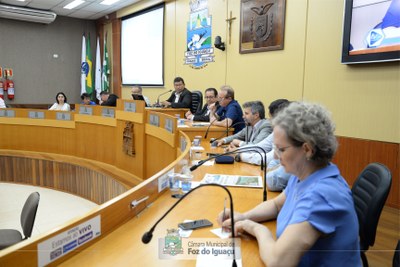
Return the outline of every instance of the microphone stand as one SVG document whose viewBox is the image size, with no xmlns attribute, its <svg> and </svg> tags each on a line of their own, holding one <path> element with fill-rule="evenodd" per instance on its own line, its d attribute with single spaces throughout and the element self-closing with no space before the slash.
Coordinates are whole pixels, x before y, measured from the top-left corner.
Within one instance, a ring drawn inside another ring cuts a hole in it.
<svg viewBox="0 0 400 267">
<path fill-rule="evenodd" d="M 230 126 L 231 128 L 239 124 L 247 124 L 244 122 L 238 122 L 234 123 L 234 124 Z M 217 140 L 224 136 L 225 135 L 226 135 L 225 131 L 224 133 L 214 140 Z"/>
<path fill-rule="evenodd" d="M 184 199 L 190 194 L 198 189 L 202 187 L 209 186 L 214 186 L 219 187 L 223 189 L 228 193 L 230 201 L 230 206 L 231 228 L 232 237 L 233 255 L 233 261 L 232 266 L 235 267 L 237 266 L 236 262 L 235 247 L 235 242 L 234 221 L 234 217 L 233 200 L 232 196 L 230 192 L 225 186 L 217 184 L 211 183 L 209 184 L 202 184 L 191 190 L 187 193 L 181 198 L 170 208 L 167 211 L 153 226 L 149 231 L 144 233 L 142 237 L 142 241 L 144 244 L 148 244 L 151 240 L 153 236 L 153 232 L 158 224 Z"/>
<path fill-rule="evenodd" d="M 205 133 L 204 138 L 205 139 L 207 139 L 207 136 L 211 126 L 218 118 L 216 117 L 209 125 Z"/>
<path fill-rule="evenodd" d="M 267 187 L 266 182 L 267 178 L 266 177 L 266 173 L 267 169 L 266 162 L 267 157 L 266 156 L 267 152 L 261 147 L 257 146 L 248 146 L 250 147 L 245 147 L 239 148 L 235 150 L 212 156 L 203 160 L 200 160 L 197 164 L 190 167 L 190 171 L 194 171 L 195 170 L 206 162 L 212 159 L 218 158 L 219 157 L 236 153 L 241 152 L 255 152 L 259 154 L 261 158 L 261 170 L 263 170 L 263 201 L 267 201 Z M 263 151 L 264 157 L 263 159 L 261 152 L 259 151 Z"/>
<path fill-rule="evenodd" d="M 160 101 L 159 100 L 162 95 L 172 92 L 172 88 L 171 90 L 165 92 L 161 94 L 157 97 L 156 107 L 160 107 L 161 105 L 160 106 Z"/>
</svg>

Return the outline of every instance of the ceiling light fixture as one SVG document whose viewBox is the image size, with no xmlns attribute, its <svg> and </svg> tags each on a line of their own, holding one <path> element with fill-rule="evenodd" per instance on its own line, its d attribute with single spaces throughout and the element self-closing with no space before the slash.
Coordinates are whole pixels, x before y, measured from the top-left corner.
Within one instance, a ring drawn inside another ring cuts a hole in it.
<svg viewBox="0 0 400 267">
<path fill-rule="evenodd" d="M 111 5 L 121 0 L 105 0 L 99 4 L 106 5 Z"/>
<path fill-rule="evenodd" d="M 76 0 L 63 7 L 65 9 L 72 9 L 84 3 L 86 1 L 80 0 Z"/>
</svg>

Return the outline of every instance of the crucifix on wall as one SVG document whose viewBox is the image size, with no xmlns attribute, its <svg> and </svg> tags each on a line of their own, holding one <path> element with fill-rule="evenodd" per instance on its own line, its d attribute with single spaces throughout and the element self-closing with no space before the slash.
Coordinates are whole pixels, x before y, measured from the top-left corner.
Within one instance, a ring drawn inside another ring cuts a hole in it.
<svg viewBox="0 0 400 267">
<path fill-rule="evenodd" d="M 230 11 L 230 17 L 227 19 L 226 20 L 227 24 L 228 22 L 229 38 L 229 44 L 231 44 L 231 39 L 232 25 L 231 25 L 234 19 L 235 21 L 236 17 L 232 17 L 232 11 Z"/>
</svg>

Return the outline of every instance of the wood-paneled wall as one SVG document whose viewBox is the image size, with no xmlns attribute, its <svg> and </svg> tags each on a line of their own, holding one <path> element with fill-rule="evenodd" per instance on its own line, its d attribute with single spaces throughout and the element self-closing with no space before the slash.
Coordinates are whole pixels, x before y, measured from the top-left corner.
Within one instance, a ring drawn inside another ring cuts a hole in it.
<svg viewBox="0 0 400 267">
<path fill-rule="evenodd" d="M 102 204 L 115 197 L 118 196 L 134 186 L 134 184 L 130 185 L 123 184 L 113 177 L 108 175 L 86 167 L 74 164 L 47 159 L 34 158 L 28 157 L 0 155 L 0 181 L 25 184 L 50 188 L 70 193 L 85 198 L 98 204 Z"/>
<path fill-rule="evenodd" d="M 343 177 L 347 180 L 350 185 L 352 185 L 362 171 L 369 163 L 376 162 L 382 163 L 388 167 L 392 174 L 392 185 L 390 193 L 386 203 L 386 205 L 397 208 L 400 208 L 399 190 L 400 185 L 399 181 L 400 177 L 400 171 L 399 167 L 400 161 L 400 144 L 353 138 L 345 137 L 338 137 L 339 147 L 337 152 L 333 161 L 339 168 Z"/>
</svg>

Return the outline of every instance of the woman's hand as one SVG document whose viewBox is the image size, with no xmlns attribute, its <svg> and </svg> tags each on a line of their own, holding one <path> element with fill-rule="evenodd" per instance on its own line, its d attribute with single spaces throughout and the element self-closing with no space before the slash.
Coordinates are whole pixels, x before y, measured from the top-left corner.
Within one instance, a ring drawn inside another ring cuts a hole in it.
<svg viewBox="0 0 400 267">
<path fill-rule="evenodd" d="M 231 221 L 230 217 L 231 213 L 230 214 L 230 209 L 225 209 L 225 213 L 224 215 L 224 211 L 221 211 L 218 216 L 217 219 L 218 224 L 221 225 L 222 228 L 231 230 Z M 246 217 L 242 214 L 238 212 L 234 212 L 234 218 L 235 224 L 239 221 L 246 219 L 244 218 Z"/>
<path fill-rule="evenodd" d="M 261 234 L 266 234 L 270 233 L 269 229 L 266 227 L 260 224 L 250 220 L 246 219 L 241 221 L 235 222 L 235 227 L 234 232 L 235 230 L 235 236 L 239 236 L 237 235 L 245 232 L 255 237 L 256 237 Z"/>
</svg>

